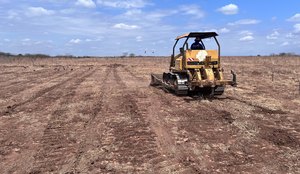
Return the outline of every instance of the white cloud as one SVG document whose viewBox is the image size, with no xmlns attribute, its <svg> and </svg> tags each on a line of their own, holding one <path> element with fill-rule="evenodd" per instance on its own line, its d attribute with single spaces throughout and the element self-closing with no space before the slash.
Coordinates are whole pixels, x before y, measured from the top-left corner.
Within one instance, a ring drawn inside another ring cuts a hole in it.
<svg viewBox="0 0 300 174">
<path fill-rule="evenodd" d="M 230 30 L 226 28 L 223 28 L 219 29 L 212 29 L 204 30 L 204 32 L 214 32 L 222 34 L 220 33 L 226 33 L 230 32 Z M 200 30 L 200 32 L 201 32 L 201 31 Z"/>
<path fill-rule="evenodd" d="M 238 40 L 243 41 L 250 41 L 254 40 L 253 33 L 251 31 L 245 30 L 243 31 L 242 31 L 238 34 L 243 36 Z"/>
<path fill-rule="evenodd" d="M 15 19 L 20 20 L 21 19 L 18 12 L 11 10 L 10 9 L 7 13 L 7 18 L 10 19 Z"/>
<path fill-rule="evenodd" d="M 171 10 L 167 11 L 157 11 L 146 14 L 145 14 L 144 18 L 150 21 L 158 21 L 165 17 L 170 16 L 177 13 L 178 12 L 174 10 Z"/>
<path fill-rule="evenodd" d="M 127 16 L 134 16 L 142 14 L 142 11 L 139 9 L 130 9 L 132 10 L 128 10 L 125 14 Z"/>
<path fill-rule="evenodd" d="M 271 21 L 276 21 L 277 19 L 276 15 L 275 17 L 274 15 L 271 19 Z"/>
<path fill-rule="evenodd" d="M 28 46 L 32 45 L 32 40 L 28 38 L 25 38 L 21 40 L 21 45 L 26 46 Z"/>
<path fill-rule="evenodd" d="M 37 41 L 32 44 L 38 45 L 44 43 L 41 41 Z"/>
<path fill-rule="evenodd" d="M 8 39 L 4 39 L 5 42 L 10 42 L 12 40 Z"/>
<path fill-rule="evenodd" d="M 69 42 L 69 43 L 74 44 L 78 44 L 82 41 L 79 39 L 71 39 Z"/>
<path fill-rule="evenodd" d="M 196 18 L 200 18 L 204 17 L 205 13 L 204 15 L 204 12 L 200 9 L 201 8 L 195 5 L 187 5 L 185 6 L 181 6 L 180 8 L 180 12 L 186 15 L 190 15 Z"/>
<path fill-rule="evenodd" d="M 271 33 L 271 34 L 266 36 L 267 39 L 270 40 L 277 40 L 279 35 L 280 35 L 278 31 L 276 31 L 276 30 Z"/>
<path fill-rule="evenodd" d="M 76 5 L 85 7 L 90 8 L 95 8 L 96 6 L 95 2 L 92 0 L 77 0 L 76 4 L 75 2 Z"/>
<path fill-rule="evenodd" d="M 26 13 L 26 15 L 31 17 L 34 16 L 50 15 L 53 15 L 55 12 L 51 10 L 48 10 L 42 7 L 29 7 Z"/>
<path fill-rule="evenodd" d="M 282 46 L 286 46 L 289 45 L 289 42 L 284 42 L 280 45 Z"/>
<path fill-rule="evenodd" d="M 241 19 L 243 20 L 239 20 L 237 21 L 232 23 L 228 23 L 228 25 L 234 26 L 235 25 L 249 25 L 256 24 L 260 23 L 260 21 L 255 19 Z"/>
<path fill-rule="evenodd" d="M 88 38 L 83 41 L 88 42 L 95 42 L 102 41 L 103 38 L 102 37 L 98 37 L 96 38 L 92 38 L 94 39 Z"/>
<path fill-rule="evenodd" d="M 149 4 L 150 3 L 148 3 L 144 0 L 125 0 L 127 1 L 121 0 L 113 0 L 115 1 L 109 0 L 98 0 L 97 3 L 102 6 L 104 6 L 116 8 L 142 8 Z"/>
<path fill-rule="evenodd" d="M 229 29 L 225 28 L 221 28 L 220 30 L 219 28 L 219 33 L 229 33 L 231 31 Z"/>
<path fill-rule="evenodd" d="M 157 10 L 149 12 L 145 12 L 139 9 L 129 9 L 123 14 L 119 16 L 117 16 L 123 20 L 125 19 L 127 21 L 137 21 L 142 24 L 142 23 L 145 25 L 150 25 L 151 22 L 153 26 L 155 22 L 157 22 L 161 20 L 166 17 L 171 16 L 178 13 L 180 11 L 174 10 Z"/>
<path fill-rule="evenodd" d="M 229 4 L 229 5 L 224 6 L 218 9 L 218 11 L 226 15 L 232 15 L 237 14 L 239 9 L 237 5 L 233 4 Z"/>
<path fill-rule="evenodd" d="M 28 38 L 27 38 L 23 39 L 22 38 L 22 42 L 28 42 L 32 40 Z"/>
<path fill-rule="evenodd" d="M 287 20 L 287 21 L 294 22 L 299 22 L 300 20 L 300 13 L 298 13 L 288 19 Z"/>
<path fill-rule="evenodd" d="M 142 42 L 142 36 L 137 36 L 136 39 L 137 42 Z"/>
<path fill-rule="evenodd" d="M 292 33 L 288 33 L 288 35 L 287 33 L 285 37 L 288 38 L 294 38 L 296 36 Z"/>
<path fill-rule="evenodd" d="M 219 30 L 215 29 L 211 28 L 213 29 L 208 29 L 203 31 L 204 32 L 219 32 L 217 31 Z M 202 31 L 198 31 L 201 32 L 202 32 Z"/>
<path fill-rule="evenodd" d="M 238 33 L 241 35 L 253 35 L 253 33 L 251 31 L 245 30 Z"/>
<path fill-rule="evenodd" d="M 254 40 L 254 37 L 252 36 L 245 36 L 241 38 L 240 37 L 240 41 L 250 41 Z"/>
<path fill-rule="evenodd" d="M 300 33 L 300 22 L 299 24 L 295 24 L 294 27 L 294 32 L 296 33 Z"/>
<path fill-rule="evenodd" d="M 113 28 L 120 29 L 125 29 L 128 30 L 141 28 L 139 26 L 135 25 L 129 25 L 122 23 L 117 23 L 119 24 L 115 24 L 113 27 Z"/>
</svg>

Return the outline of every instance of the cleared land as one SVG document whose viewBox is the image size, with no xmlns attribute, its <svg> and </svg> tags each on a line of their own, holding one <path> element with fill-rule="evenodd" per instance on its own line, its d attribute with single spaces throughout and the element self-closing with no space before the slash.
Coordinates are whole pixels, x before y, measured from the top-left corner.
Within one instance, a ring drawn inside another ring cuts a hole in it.
<svg viewBox="0 0 300 174">
<path fill-rule="evenodd" d="M 224 57 L 223 66 L 229 76 L 231 68 L 237 72 L 239 84 L 237 88 L 227 87 L 224 95 L 212 100 L 201 100 L 196 97 L 178 97 L 164 90 L 149 86 L 151 72 L 161 73 L 168 69 L 169 58 L 81 59 L 22 59 L 2 58 L 0 68 L 0 173 L 193 173 L 300 173 L 300 93 L 299 89 L 300 71 L 300 57 Z"/>
</svg>

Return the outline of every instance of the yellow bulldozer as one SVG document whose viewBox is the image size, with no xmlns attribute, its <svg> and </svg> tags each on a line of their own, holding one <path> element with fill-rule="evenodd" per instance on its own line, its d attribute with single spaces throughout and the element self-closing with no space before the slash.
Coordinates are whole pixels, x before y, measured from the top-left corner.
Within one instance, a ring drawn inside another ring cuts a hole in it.
<svg viewBox="0 0 300 174">
<path fill-rule="evenodd" d="M 218 34 L 215 32 L 192 32 L 179 36 L 175 39 L 175 43 L 173 47 L 173 52 L 170 63 L 169 71 L 162 74 L 151 74 L 151 81 L 150 85 L 155 86 L 160 85 L 169 90 L 174 91 L 177 95 L 198 94 L 213 96 L 218 95 L 222 95 L 224 91 L 226 85 L 237 86 L 236 75 L 232 70 L 232 80 L 225 80 L 223 74 L 223 69 L 221 68 L 220 45 L 217 39 Z M 189 47 L 190 40 L 196 41 Z M 177 46 L 180 45 L 178 54 L 176 54 Z M 206 49 L 206 47 L 212 47 L 215 49 Z"/>
</svg>

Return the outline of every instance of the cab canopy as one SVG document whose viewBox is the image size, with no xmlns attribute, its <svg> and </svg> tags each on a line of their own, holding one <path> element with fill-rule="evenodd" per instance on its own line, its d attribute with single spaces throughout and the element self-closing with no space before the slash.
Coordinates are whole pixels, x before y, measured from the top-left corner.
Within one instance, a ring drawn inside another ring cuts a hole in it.
<svg viewBox="0 0 300 174">
<path fill-rule="evenodd" d="M 204 39 L 217 36 L 219 35 L 215 32 L 190 32 L 192 33 L 187 33 L 177 37 L 175 40 L 180 40 L 178 39 L 193 37 L 191 38 L 198 37 L 201 39 Z"/>
</svg>

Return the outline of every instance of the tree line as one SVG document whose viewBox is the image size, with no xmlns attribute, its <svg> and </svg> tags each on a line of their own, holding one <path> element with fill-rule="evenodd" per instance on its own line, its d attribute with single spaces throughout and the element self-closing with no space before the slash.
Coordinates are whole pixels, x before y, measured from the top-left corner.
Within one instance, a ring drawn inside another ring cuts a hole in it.
<svg viewBox="0 0 300 174">
<path fill-rule="evenodd" d="M 15 54 L 4 52 L 0 52 L 0 57 L 22 57 L 39 58 L 51 58 L 49 57 L 56 58 L 89 58 L 98 57 L 96 56 L 74 56 L 70 54 L 62 55 L 52 56 L 45 54 L 28 54 L 30 53 L 24 54 Z M 120 56 L 113 56 L 115 57 L 119 57 L 123 58 L 124 57 L 135 57 L 137 56 L 133 53 L 124 53 Z"/>
<path fill-rule="evenodd" d="M 0 56 L 3 57 L 31 57 L 42 58 L 46 58 L 51 57 L 51 56 L 44 54 L 15 54 L 3 52 L 0 52 Z"/>
</svg>

